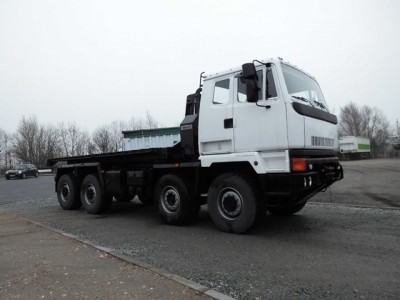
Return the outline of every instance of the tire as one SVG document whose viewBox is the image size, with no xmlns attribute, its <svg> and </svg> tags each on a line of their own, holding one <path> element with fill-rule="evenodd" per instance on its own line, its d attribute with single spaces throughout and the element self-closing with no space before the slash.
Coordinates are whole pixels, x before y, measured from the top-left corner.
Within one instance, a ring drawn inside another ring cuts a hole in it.
<svg viewBox="0 0 400 300">
<path fill-rule="evenodd" d="M 221 231 L 235 233 L 243 233 L 247 231 L 261 219 L 265 214 L 265 206 L 260 191 L 250 179 L 240 174 L 229 173 L 221 175 L 214 180 L 211 185 L 208 192 L 208 202 L 207 200 L 209 214 L 214 223 Z"/>
<path fill-rule="evenodd" d="M 27 174 L 23 173 L 20 178 L 21 179 L 26 179 L 26 175 Z"/>
<path fill-rule="evenodd" d="M 284 207 L 269 207 L 268 210 L 271 214 L 279 216 L 286 216 L 294 214 L 298 212 L 302 209 L 303 209 L 306 203 L 306 202 L 298 204 L 292 206 Z"/>
<path fill-rule="evenodd" d="M 6 178 L 5 176 L 6 180 L 10 180 L 10 177 L 6 176 Z"/>
<path fill-rule="evenodd" d="M 85 209 L 88 214 L 100 214 L 106 211 L 109 207 L 112 201 L 112 197 L 107 195 L 103 195 L 100 184 L 98 179 L 95 175 L 91 175 L 91 174 L 86 176 L 82 182 L 80 190 L 80 197 L 82 205 Z"/>
<path fill-rule="evenodd" d="M 61 176 L 57 184 L 57 195 L 58 201 L 61 207 L 65 210 L 73 210 L 78 208 L 82 205 L 81 204 L 77 187 L 72 178 L 71 175 L 70 175 L 64 174 L 66 175 Z"/>
<path fill-rule="evenodd" d="M 177 176 L 168 174 L 161 177 L 156 184 L 154 191 L 154 203 L 157 203 L 159 215 L 167 224 L 174 225 L 178 225 L 187 224 L 193 221 L 197 217 L 200 207 L 199 203 L 194 196 L 192 187 L 181 178 Z"/>
<path fill-rule="evenodd" d="M 37 178 L 39 176 L 39 172 L 36 172 L 34 176 Z"/>
</svg>

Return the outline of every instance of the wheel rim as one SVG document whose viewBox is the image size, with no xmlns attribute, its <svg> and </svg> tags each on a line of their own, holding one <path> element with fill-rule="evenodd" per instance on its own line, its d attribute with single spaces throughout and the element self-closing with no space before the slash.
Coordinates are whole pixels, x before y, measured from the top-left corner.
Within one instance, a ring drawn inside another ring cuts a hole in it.
<svg viewBox="0 0 400 300">
<path fill-rule="evenodd" d="M 84 198 L 85 202 L 89 205 L 91 205 L 95 202 L 97 193 L 96 190 L 96 188 L 91 184 L 87 184 L 84 193 Z"/>
<path fill-rule="evenodd" d="M 180 196 L 178 192 L 175 188 L 171 186 L 168 186 L 163 188 L 161 195 L 161 202 L 163 209 L 169 213 L 172 213 L 177 211 L 180 205 Z"/>
<path fill-rule="evenodd" d="M 218 209 L 221 215 L 225 218 L 231 220 L 233 220 L 237 219 L 240 215 L 243 207 L 243 200 L 239 192 L 232 188 L 226 188 L 222 190 L 221 190 L 218 196 L 218 201 L 217 203 Z"/>
<path fill-rule="evenodd" d="M 62 201 L 65 202 L 67 202 L 69 199 L 70 193 L 70 189 L 69 185 L 65 183 L 62 187 L 61 190 L 60 196 Z"/>
</svg>

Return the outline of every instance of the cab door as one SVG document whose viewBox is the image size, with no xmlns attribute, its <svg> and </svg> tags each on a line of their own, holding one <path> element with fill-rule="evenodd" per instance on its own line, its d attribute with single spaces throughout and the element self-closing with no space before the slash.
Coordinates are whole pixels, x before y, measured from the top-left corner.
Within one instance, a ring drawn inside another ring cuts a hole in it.
<svg viewBox="0 0 400 300">
<path fill-rule="evenodd" d="M 200 111 L 199 128 L 199 148 L 201 155 L 216 154 L 231 153 L 234 151 L 233 132 L 233 109 L 232 105 L 233 101 L 233 74 L 226 74 L 228 75 L 211 78 L 204 82 Z"/>
<path fill-rule="evenodd" d="M 276 70 L 273 64 L 270 68 L 263 67 L 257 68 L 258 81 L 258 85 L 261 89 L 259 93 L 259 101 L 257 103 L 248 103 L 246 97 L 246 90 L 245 83 L 239 78 L 234 79 L 233 119 L 234 127 L 234 144 L 235 152 L 248 152 L 278 150 L 284 150 L 288 148 L 286 113 L 285 105 L 276 75 Z"/>
</svg>

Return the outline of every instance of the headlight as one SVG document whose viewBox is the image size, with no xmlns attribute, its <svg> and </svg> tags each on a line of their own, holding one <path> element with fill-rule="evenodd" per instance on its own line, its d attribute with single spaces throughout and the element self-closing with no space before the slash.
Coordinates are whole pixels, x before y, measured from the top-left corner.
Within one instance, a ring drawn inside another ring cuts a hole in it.
<svg viewBox="0 0 400 300">
<path fill-rule="evenodd" d="M 18 171 L 18 174 L 21 174 L 22 172 L 23 171 Z"/>
<path fill-rule="evenodd" d="M 5 175 L 6 173 L 6 175 L 9 174 L 9 171 L 6 171 Z"/>
</svg>

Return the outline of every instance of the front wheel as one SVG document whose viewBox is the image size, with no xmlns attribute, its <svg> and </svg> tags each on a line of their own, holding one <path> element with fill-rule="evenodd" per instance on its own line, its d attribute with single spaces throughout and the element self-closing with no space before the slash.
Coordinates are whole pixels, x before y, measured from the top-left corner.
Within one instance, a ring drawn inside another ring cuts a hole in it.
<svg viewBox="0 0 400 300">
<path fill-rule="evenodd" d="M 112 201 L 112 197 L 102 193 L 101 187 L 99 181 L 95 175 L 87 175 L 82 182 L 80 192 L 80 196 L 82 204 L 88 214 L 98 214 L 102 213 L 108 209 Z"/>
<path fill-rule="evenodd" d="M 249 230 L 265 213 L 265 206 L 259 191 L 254 183 L 248 178 L 241 174 L 230 173 L 223 174 L 216 178 L 211 185 L 208 192 L 208 210 L 211 218 L 217 227 L 224 232 L 243 233 Z"/>
<path fill-rule="evenodd" d="M 157 183 L 154 190 L 154 202 L 158 204 L 158 210 L 161 217 L 167 223 L 173 225 L 180 225 L 188 223 L 194 220 L 199 212 L 200 206 L 193 194 L 192 190 L 184 180 L 177 176 L 168 174 L 160 178 Z"/>
</svg>

